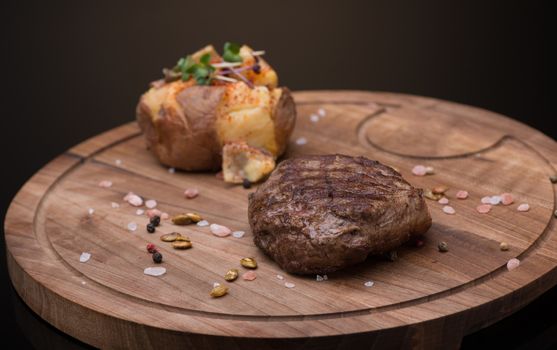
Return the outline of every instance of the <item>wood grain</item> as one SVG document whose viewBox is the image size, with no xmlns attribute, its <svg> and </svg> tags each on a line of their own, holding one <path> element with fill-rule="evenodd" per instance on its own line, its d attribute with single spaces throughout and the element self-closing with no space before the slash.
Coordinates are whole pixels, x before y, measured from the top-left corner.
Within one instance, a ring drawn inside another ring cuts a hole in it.
<svg viewBox="0 0 557 350">
<path fill-rule="evenodd" d="M 549 180 L 557 164 L 557 144 L 541 133 L 495 113 L 429 98 L 395 94 L 348 91 L 295 92 L 299 119 L 286 155 L 339 153 L 363 155 L 395 167 L 415 186 L 427 188 L 442 184 L 451 187 L 447 194 L 457 214 L 445 215 L 439 203 L 427 201 L 434 221 L 423 247 L 401 246 L 395 263 L 372 256 L 364 263 L 330 275 L 328 281 L 285 274 L 254 246 L 247 221 L 247 189 L 228 185 L 209 173 L 170 173 L 145 150 L 144 140 L 134 122 L 89 139 L 55 159 L 30 179 L 15 197 L 6 216 L 5 226 L 9 271 L 16 290 L 35 312 L 59 329 L 99 348 L 182 348 L 186 346 L 209 348 L 335 348 L 374 347 L 457 348 L 463 335 L 486 326 L 515 311 L 557 283 L 557 241 L 555 219 L 555 189 Z M 171 214 L 195 211 L 211 222 L 247 232 L 243 238 L 216 238 L 207 227 L 178 227 L 164 221 L 155 234 L 148 234 L 144 228 L 149 219 L 121 200 L 128 191 L 159 201 L 158 208 Z M 229 284 L 230 294 L 216 300 L 208 296 L 214 282 L 226 283 L 222 277 L 229 268 L 240 268 L 239 260 L 250 255 L 260 262 L 255 282 L 239 280 Z M 513 192 L 516 204 L 496 207 L 486 216 L 475 212 L 482 196 Z M 167 273 L 159 278 L 143 275 L 143 268 L 154 265 L 144 246 L 151 241 L 161 249 Z M 159 240 L 160 235 L 175 231 L 189 235 L 194 245 L 190 251 L 177 251 Z M 435 167 L 435 176 L 415 177 L 410 172 L 416 163 Z M 189 201 L 181 193 L 188 187 L 198 187 L 201 195 Z M 522 261 L 518 269 L 507 272 L 506 262 L 516 256 Z M 308 116 L 323 108 L 327 114 L 314 124 Z M 470 192 L 468 200 L 457 200 L 454 193 L 461 188 Z M 438 241 L 447 241 L 451 250 L 443 254 L 437 251 Z M 297 286 L 289 290 L 275 275 L 280 274 Z M 517 204 L 529 203 L 532 209 L 524 214 L 516 211 Z M 130 221 L 138 223 L 138 231 L 131 233 L 125 228 Z M 80 253 L 91 252 L 91 261 L 79 263 Z M 112 188 L 99 188 L 101 179 L 113 181 Z M 510 251 L 498 250 L 500 241 L 508 242 Z M 307 144 L 298 146 L 294 140 L 305 136 Z M 363 285 L 369 280 L 376 282 L 370 289 Z M 111 202 L 119 202 L 120 208 L 111 208 Z M 88 215 L 88 208 L 95 208 L 94 215 Z"/>
</svg>

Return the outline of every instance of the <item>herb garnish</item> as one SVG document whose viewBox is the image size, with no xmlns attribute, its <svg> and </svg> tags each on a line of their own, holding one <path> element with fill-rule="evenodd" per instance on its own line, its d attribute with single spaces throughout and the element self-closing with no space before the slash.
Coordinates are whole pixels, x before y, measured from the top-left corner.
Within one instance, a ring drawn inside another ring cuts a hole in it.
<svg viewBox="0 0 557 350">
<path fill-rule="evenodd" d="M 224 52 L 222 58 L 223 56 L 224 61 L 229 62 L 242 62 L 242 58 L 239 54 L 241 46 L 238 44 L 230 42 L 226 42 L 224 45 Z"/>
<path fill-rule="evenodd" d="M 256 51 L 252 52 L 256 62 L 254 65 L 248 67 L 234 68 L 242 65 L 243 59 L 240 54 L 241 45 L 230 42 L 224 43 L 224 52 L 222 56 L 223 62 L 219 63 L 211 64 L 211 53 L 206 53 L 201 56 L 198 63 L 193 59 L 192 55 L 188 55 L 179 59 L 176 65 L 171 69 L 163 68 L 164 82 L 170 82 L 178 80 L 186 81 L 193 78 L 198 85 L 210 85 L 213 79 L 216 79 L 229 82 L 234 82 L 238 79 L 245 82 L 249 87 L 253 88 L 254 84 L 240 73 L 247 70 L 253 70 L 256 74 L 260 73 L 261 69 L 258 56 L 263 55 L 265 51 Z M 232 78 L 227 75 L 234 75 L 237 79 Z"/>
</svg>

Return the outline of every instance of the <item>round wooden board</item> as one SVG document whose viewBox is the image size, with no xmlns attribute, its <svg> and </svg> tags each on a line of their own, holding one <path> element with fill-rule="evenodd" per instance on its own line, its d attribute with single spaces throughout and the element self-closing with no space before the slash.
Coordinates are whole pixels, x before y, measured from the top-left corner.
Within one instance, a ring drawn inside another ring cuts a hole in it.
<svg viewBox="0 0 557 350">
<path fill-rule="evenodd" d="M 330 275 L 327 281 L 317 282 L 315 276 L 289 276 L 254 246 L 247 219 L 247 196 L 251 190 L 225 184 L 212 173 L 170 173 L 145 150 L 144 140 L 135 123 L 124 125 L 82 143 L 52 161 L 28 181 L 14 199 L 6 217 L 5 230 L 10 275 L 17 291 L 31 308 L 58 329 L 100 348 L 260 348 L 351 348 L 364 344 L 366 348 L 457 348 L 462 336 L 492 323 L 517 310 L 557 283 L 557 230 L 555 222 L 555 187 L 549 180 L 557 164 L 557 144 L 545 135 L 524 125 L 488 111 L 429 98 L 396 94 L 347 91 L 295 92 L 298 109 L 297 126 L 286 155 L 339 153 L 366 156 L 397 168 L 412 185 L 427 188 L 443 184 L 451 188 L 446 194 L 457 214 L 445 215 L 440 204 L 427 200 L 433 221 L 423 247 L 403 246 L 398 252 L 398 260 L 393 262 L 372 257 L 364 263 Z M 208 227 L 178 227 L 165 220 L 154 235 L 146 233 L 147 218 L 121 199 L 130 191 L 158 201 L 158 208 L 171 214 L 195 211 L 211 222 L 247 232 L 243 238 L 212 236 Z M 240 268 L 239 259 L 252 255 L 259 263 L 256 280 L 227 283 L 221 278 L 229 268 Z M 480 214 L 475 210 L 482 196 L 512 192 L 516 199 L 511 206 L 495 206 L 489 214 Z M 142 269 L 154 265 L 144 246 L 150 242 L 157 244 L 164 256 L 165 275 L 158 277 L 145 276 Z M 158 239 L 161 234 L 176 231 L 189 235 L 195 247 L 179 252 Z M 214 282 L 230 285 L 229 295 L 213 299 L 208 294 Z M 434 167 L 436 174 L 419 178 L 410 173 L 416 163 Z M 189 187 L 198 187 L 201 195 L 193 200 L 184 199 L 183 190 Z M 522 262 L 516 270 L 507 271 L 506 262 L 517 256 Z M 467 200 L 457 200 L 454 193 L 461 188 L 471 193 Z M 447 253 L 437 252 L 437 242 L 446 241 L 451 249 Z M 309 118 L 322 107 L 327 114 L 314 123 Z M 518 203 L 530 203 L 530 212 L 517 212 Z M 93 255 L 87 263 L 79 263 L 82 251 Z M 110 189 L 97 186 L 102 179 L 114 182 Z M 130 233 L 126 224 L 136 221 L 138 230 Z M 510 251 L 499 251 L 500 241 L 508 242 Z M 305 145 L 295 143 L 301 137 L 308 139 Z M 285 282 L 295 283 L 295 288 L 285 288 Z M 366 281 L 375 281 L 372 287 L 363 286 Z M 121 205 L 112 209 L 111 201 Z"/>
</svg>

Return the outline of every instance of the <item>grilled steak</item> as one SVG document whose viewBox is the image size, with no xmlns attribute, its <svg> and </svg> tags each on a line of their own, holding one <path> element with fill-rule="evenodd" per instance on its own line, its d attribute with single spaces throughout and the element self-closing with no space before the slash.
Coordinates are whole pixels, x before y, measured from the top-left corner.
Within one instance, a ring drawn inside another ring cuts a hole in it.
<svg viewBox="0 0 557 350">
<path fill-rule="evenodd" d="M 301 274 L 328 273 L 364 261 L 369 254 L 377 254 L 389 252 L 409 240 L 411 236 L 425 233 L 431 225 L 431 218 L 422 195 L 422 190 L 413 187 L 395 170 L 378 162 L 361 157 L 353 157 L 342 155 L 326 155 L 322 156 L 304 156 L 283 161 L 261 187 L 249 197 L 249 221 L 254 237 L 255 244 L 269 255 L 287 272 Z"/>
</svg>

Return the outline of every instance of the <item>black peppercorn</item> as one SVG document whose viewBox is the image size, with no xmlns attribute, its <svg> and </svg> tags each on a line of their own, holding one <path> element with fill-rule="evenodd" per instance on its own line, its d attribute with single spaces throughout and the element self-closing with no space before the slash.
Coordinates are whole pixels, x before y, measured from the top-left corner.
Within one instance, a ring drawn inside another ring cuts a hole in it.
<svg viewBox="0 0 557 350">
<path fill-rule="evenodd" d="M 150 233 L 154 233 L 155 231 L 155 225 L 152 223 L 147 224 L 147 228 L 146 226 L 148 232 Z"/>
<path fill-rule="evenodd" d="M 261 66 L 259 64 L 255 64 L 252 69 L 255 72 L 253 73 L 260 74 L 261 70 Z"/>
<path fill-rule="evenodd" d="M 155 227 L 160 225 L 160 220 L 161 220 L 160 216 L 156 215 L 157 216 L 153 216 L 150 220 L 150 223 L 154 225 Z"/>
<path fill-rule="evenodd" d="M 247 178 L 243 179 L 243 183 L 242 184 L 245 189 L 247 189 L 251 188 L 252 183 L 247 179 L 245 179 Z"/>
<path fill-rule="evenodd" d="M 152 254 L 152 258 L 155 263 L 161 263 L 163 258 L 161 253 L 160 252 L 156 252 Z"/>
</svg>

